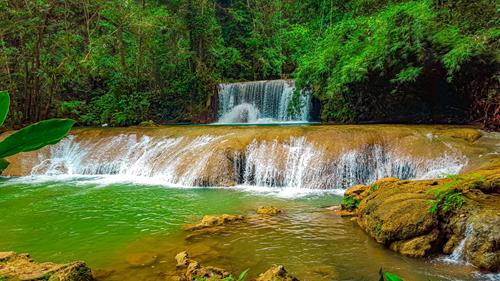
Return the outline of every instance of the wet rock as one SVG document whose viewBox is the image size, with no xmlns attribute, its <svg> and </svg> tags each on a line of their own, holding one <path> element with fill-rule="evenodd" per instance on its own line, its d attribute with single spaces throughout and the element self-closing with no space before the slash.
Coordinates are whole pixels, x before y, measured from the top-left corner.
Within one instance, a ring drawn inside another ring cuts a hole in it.
<svg viewBox="0 0 500 281">
<path fill-rule="evenodd" d="M 466 241 L 464 249 L 466 260 L 478 267 L 485 270 L 492 271 L 500 271 L 500 213 L 499 209 L 487 210 L 482 209 L 479 214 L 473 216 L 469 221 L 472 227 L 472 232 L 469 237 L 465 237 Z"/>
<path fill-rule="evenodd" d="M 350 196 L 358 200 L 362 199 L 361 198 L 361 195 L 368 191 L 369 189 L 369 187 L 365 185 L 355 185 L 348 189 L 344 194 L 344 196 Z"/>
<path fill-rule="evenodd" d="M 482 134 L 479 130 L 470 128 L 462 128 L 458 129 L 450 129 L 437 133 L 440 135 L 446 136 L 454 138 L 462 139 L 466 141 L 471 143 L 477 140 L 482 137 Z"/>
<path fill-rule="evenodd" d="M 390 249 L 400 253 L 407 256 L 419 258 L 419 257 L 423 257 L 427 254 L 433 251 L 433 247 L 438 239 L 439 235 L 439 230 L 433 230 L 432 232 L 426 235 L 418 236 L 414 238 L 406 240 L 402 240 L 394 242 L 390 245 Z"/>
<path fill-rule="evenodd" d="M 299 279 L 289 274 L 282 265 L 273 265 L 272 267 L 265 272 L 261 274 L 257 277 L 256 281 L 298 281 Z"/>
<path fill-rule="evenodd" d="M 140 252 L 142 253 L 134 253 L 127 255 L 126 260 L 129 265 L 133 267 L 141 267 L 150 266 L 156 263 L 158 257 L 156 254 L 152 253 L 144 252 Z"/>
<path fill-rule="evenodd" d="M 230 224 L 243 221 L 246 217 L 239 215 L 233 215 L 226 214 L 218 216 L 212 215 L 208 215 L 204 216 L 200 222 L 194 225 L 187 225 L 183 227 L 184 230 L 189 231 L 193 231 L 208 228 L 220 226 L 224 226 Z"/>
<path fill-rule="evenodd" d="M 64 264 L 57 264 L 48 262 L 44 263 L 38 263 L 33 261 L 28 254 L 17 254 L 13 252 L 0 252 L 0 276 L 3 276 L 7 280 L 37 280 L 60 281 L 93 281 L 95 280 L 90 269 L 85 263 L 80 261 Z"/>
<path fill-rule="evenodd" d="M 385 177 L 387 178 L 383 178 L 378 180 L 373 183 L 373 185 L 378 186 L 382 185 L 383 184 L 396 182 L 400 181 L 400 179 L 392 177 Z"/>
<path fill-rule="evenodd" d="M 181 270 L 178 274 L 178 280 L 184 281 L 188 281 L 195 280 L 202 278 L 206 278 L 209 280 L 219 280 L 230 276 L 231 274 L 223 269 L 211 266 L 203 266 L 198 262 L 189 258 L 189 254 L 185 251 L 184 251 L 177 254 L 175 258 L 177 264 L 177 268 Z"/>
<path fill-rule="evenodd" d="M 189 264 L 189 256 L 187 252 L 188 251 L 184 251 L 179 253 L 175 256 L 176 264 L 176 266 L 179 267 L 187 267 Z"/>
<path fill-rule="evenodd" d="M 343 217 L 352 217 L 357 215 L 357 211 L 356 209 L 352 210 L 343 209 L 341 206 L 337 205 L 338 206 L 332 206 L 325 209 L 332 211 L 336 214 Z"/>
<path fill-rule="evenodd" d="M 279 209 L 273 206 L 262 206 L 257 209 L 257 214 L 264 215 L 276 215 L 282 213 L 282 210 Z"/>
<path fill-rule="evenodd" d="M 456 247 L 460 244 L 461 238 L 457 235 L 453 234 L 448 240 L 443 247 L 443 250 L 442 250 L 444 254 L 451 254 L 455 248 Z"/>
</svg>

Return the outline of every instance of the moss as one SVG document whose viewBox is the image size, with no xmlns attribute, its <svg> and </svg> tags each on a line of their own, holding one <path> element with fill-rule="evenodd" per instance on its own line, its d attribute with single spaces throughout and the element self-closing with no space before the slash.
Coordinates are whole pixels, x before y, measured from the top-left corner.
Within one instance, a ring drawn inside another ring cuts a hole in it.
<svg viewBox="0 0 500 281">
<path fill-rule="evenodd" d="M 357 208 L 359 206 L 360 200 L 357 199 L 352 196 L 346 196 L 344 197 L 343 198 L 341 204 L 342 209 L 349 210 L 353 210 Z"/>
<path fill-rule="evenodd" d="M 383 223 L 378 223 L 375 228 L 373 233 L 377 236 L 379 236 L 380 232 L 381 232 L 382 224 Z"/>
</svg>

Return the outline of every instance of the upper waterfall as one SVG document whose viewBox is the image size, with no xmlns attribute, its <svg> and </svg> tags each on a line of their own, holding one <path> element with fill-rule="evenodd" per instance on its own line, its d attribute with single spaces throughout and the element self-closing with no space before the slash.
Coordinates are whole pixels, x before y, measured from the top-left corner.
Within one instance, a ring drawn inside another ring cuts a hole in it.
<svg viewBox="0 0 500 281">
<path fill-rule="evenodd" d="M 219 84 L 218 105 L 218 123 L 263 123 L 286 122 L 307 122 L 309 118 L 310 106 L 310 95 L 302 92 L 298 94 L 297 99 L 294 101 L 295 84 L 293 80 L 269 80 L 267 81 L 260 81 L 236 83 L 224 84 Z M 291 102 L 297 102 L 296 108 L 292 109 Z"/>
</svg>

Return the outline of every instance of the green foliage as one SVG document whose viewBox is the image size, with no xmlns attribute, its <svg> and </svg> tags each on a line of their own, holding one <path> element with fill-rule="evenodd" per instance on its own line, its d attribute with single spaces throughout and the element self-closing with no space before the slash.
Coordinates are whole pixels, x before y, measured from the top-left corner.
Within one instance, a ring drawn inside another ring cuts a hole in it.
<svg viewBox="0 0 500 281">
<path fill-rule="evenodd" d="M 382 224 L 380 223 L 378 223 L 375 228 L 374 231 L 374 233 L 377 237 L 381 232 Z"/>
<path fill-rule="evenodd" d="M 485 180 L 484 176 L 477 174 L 472 174 L 468 175 L 447 175 L 446 177 L 451 180 L 441 187 L 431 189 L 429 192 L 433 194 L 435 198 L 429 201 L 431 205 L 428 211 L 432 214 L 435 214 L 439 212 L 446 214 L 461 209 L 465 203 L 465 200 L 462 194 L 464 190 L 476 188 L 480 186 Z"/>
<path fill-rule="evenodd" d="M 7 277 L 2 275 L 0 275 L 0 281 L 2 281 L 6 280 Z"/>
<path fill-rule="evenodd" d="M 353 92 L 353 85 L 361 83 L 368 83 L 369 74 L 377 72 L 387 77 L 396 84 L 415 80 L 421 72 L 421 67 L 416 66 L 422 62 L 425 54 L 424 48 L 426 37 L 426 31 L 430 28 L 435 16 L 428 1 L 417 1 L 391 5 L 374 15 L 348 18 L 337 23 L 327 30 L 314 51 L 303 57 L 296 73 L 299 85 L 314 85 L 315 94 L 324 99 L 328 100 L 327 114 L 324 118 L 342 121 L 349 121 L 355 117 L 350 100 L 353 95 L 364 94 Z"/>
<path fill-rule="evenodd" d="M 315 47 L 299 59 L 298 67 L 295 73 L 299 87 L 312 87 L 313 93 L 323 101 L 322 119 L 345 122 L 358 120 L 362 116 L 383 116 L 394 114 L 385 100 L 403 100 L 413 95 L 428 94 L 436 89 L 423 89 L 418 79 L 448 80 L 450 89 L 464 96 L 471 96 L 471 90 L 466 90 L 464 83 L 480 84 L 482 80 L 491 80 L 495 74 L 488 73 L 485 77 L 472 77 L 476 82 L 452 80 L 467 70 L 462 70 L 463 66 L 474 62 L 492 66 L 498 63 L 498 44 L 499 30 L 494 12 L 496 8 L 492 1 L 462 1 L 452 4 L 447 1 L 419 0 L 421 1 L 348 1 L 345 15 L 329 27 L 321 34 Z M 447 72 L 446 76 L 436 72 L 440 64 Z M 482 91 L 476 87 L 473 91 Z M 494 82 L 483 82 L 487 85 Z"/>
<path fill-rule="evenodd" d="M 8 157 L 21 152 L 27 152 L 36 150 L 48 145 L 54 144 L 58 142 L 68 134 L 75 122 L 73 120 L 65 119 L 53 119 L 49 120 L 46 120 L 30 125 L 10 135 L 0 142 L 0 172 L 6 169 L 9 163 L 4 158 Z M 0 105 L 0 112 L 8 112 L 8 102 L 2 102 Z M 2 93 L 4 100 L 6 92 Z M 5 98 L 9 99 L 8 93 Z"/>
<path fill-rule="evenodd" d="M 370 191 L 372 192 L 376 191 L 379 187 L 377 184 L 372 184 L 370 187 Z"/>
<path fill-rule="evenodd" d="M 395 274 L 388 272 L 384 272 L 383 269 L 381 269 L 379 270 L 379 274 L 380 276 L 379 281 L 404 281 L 402 278 Z"/>
<path fill-rule="evenodd" d="M 41 279 L 45 281 L 48 281 L 52 275 L 51 273 L 47 273 L 43 275 Z"/>
<path fill-rule="evenodd" d="M 198 121 L 197 116 L 213 110 L 212 98 L 218 83 L 236 81 L 295 77 L 299 88 L 308 88 L 322 103 L 322 119 L 342 122 L 355 121 L 368 113 L 382 116 L 391 110 L 386 101 L 404 102 L 408 96 L 430 95 L 428 79 L 448 81 L 446 86 L 460 98 L 475 95 L 484 98 L 480 104 L 496 103 L 496 92 L 488 91 L 497 85 L 498 43 L 500 35 L 496 3 L 490 0 L 470 1 L 442 1 L 420 0 L 413 1 L 315 0 L 296 1 L 268 0 L 197 1 L 193 0 L 163 1 L 42 0 L 38 1 L 0 1 L 0 74 L 0 82 L 13 96 L 9 125 L 32 123 L 51 117 L 71 117 L 83 125 L 100 125 L 104 123 L 114 126 L 137 124 L 144 120 L 165 121 Z M 292 100 L 289 114 L 293 116 L 301 105 L 296 94 Z M 485 69 L 489 70 L 476 76 L 469 74 Z M 496 112 L 489 113 L 495 121 Z M 475 114 L 483 114 L 480 107 Z"/>
<path fill-rule="evenodd" d="M 341 202 L 341 205 L 343 209 L 350 210 L 357 208 L 360 202 L 357 198 L 356 200 L 353 196 L 344 196 Z"/>
</svg>

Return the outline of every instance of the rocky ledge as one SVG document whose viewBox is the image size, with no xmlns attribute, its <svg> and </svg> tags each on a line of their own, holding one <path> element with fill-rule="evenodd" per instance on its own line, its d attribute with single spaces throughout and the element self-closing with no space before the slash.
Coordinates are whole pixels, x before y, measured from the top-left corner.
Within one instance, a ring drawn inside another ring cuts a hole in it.
<svg viewBox="0 0 500 281">
<path fill-rule="evenodd" d="M 63 281 L 93 281 L 95 280 L 89 267 L 83 262 L 79 261 L 66 264 L 57 264 L 48 262 L 44 263 L 38 263 L 32 260 L 28 254 L 17 254 L 14 252 L 0 252 L 0 280 L 23 280 L 27 281 L 32 280 Z"/>
<path fill-rule="evenodd" d="M 378 242 L 401 254 L 412 257 L 422 257 L 434 254 L 450 254 L 454 252 L 463 259 L 481 269 L 489 271 L 500 271 L 500 161 L 471 173 L 460 175 L 451 175 L 444 179 L 434 180 L 417 180 L 413 181 L 390 178 L 382 179 L 370 185 L 357 185 L 347 190 L 338 213 L 343 216 L 353 216 L 358 225 Z"/>
</svg>

